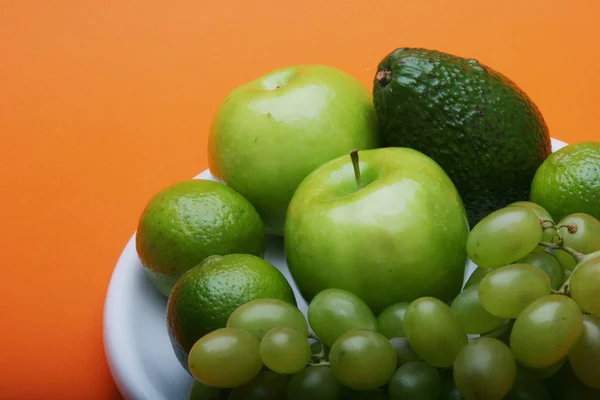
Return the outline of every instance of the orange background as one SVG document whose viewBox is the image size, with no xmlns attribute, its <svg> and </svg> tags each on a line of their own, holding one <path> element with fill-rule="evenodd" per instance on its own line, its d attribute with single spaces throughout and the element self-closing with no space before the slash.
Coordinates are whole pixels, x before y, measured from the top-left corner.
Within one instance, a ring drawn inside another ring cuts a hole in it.
<svg viewBox="0 0 600 400">
<path fill-rule="evenodd" d="M 600 2 L 595 0 L 565 1 L 416 1 L 382 0 L 365 2 L 260 0 L 236 1 L 59 1 L 1 0 L 0 5 L 0 251 L 3 270 L 0 333 L 0 397 L 8 399 L 100 399 L 119 398 L 106 365 L 101 341 L 103 300 L 115 262 L 134 229 L 145 202 L 164 185 L 193 176 L 206 168 L 205 143 L 211 116 L 229 90 L 272 69 L 297 63 L 325 63 L 348 71 L 370 88 L 376 65 L 387 52 L 404 45 L 433 48 L 480 60 L 511 77 L 535 100 L 544 115 L 554 137 L 567 141 L 600 140 L 600 71 Z"/>
</svg>

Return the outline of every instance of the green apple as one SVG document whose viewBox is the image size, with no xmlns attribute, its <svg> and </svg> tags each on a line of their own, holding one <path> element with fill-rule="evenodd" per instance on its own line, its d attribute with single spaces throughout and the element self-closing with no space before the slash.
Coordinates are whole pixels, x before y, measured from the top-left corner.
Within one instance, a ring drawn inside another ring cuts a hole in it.
<svg viewBox="0 0 600 400">
<path fill-rule="evenodd" d="M 244 84 L 230 92 L 218 109 L 211 125 L 208 144 L 208 157 L 210 172 L 217 178 L 247 198 L 255 207 L 264 221 L 266 234 L 282 235 L 287 207 L 296 188 L 309 173 L 324 163 L 356 149 L 370 149 L 379 147 L 381 143 L 370 92 L 355 78 L 336 68 L 320 65 L 300 65 L 276 70 L 253 81 Z"/>
<path fill-rule="evenodd" d="M 350 291 L 365 301 L 376 314 L 394 303 L 407 302 L 423 296 L 432 296 L 448 302 L 460 292 L 467 258 L 466 245 L 469 226 L 463 202 L 452 182 L 440 166 L 424 154 L 410 148 L 381 148 L 345 155 L 324 164 L 308 175 L 298 187 L 289 205 L 285 224 L 284 247 L 289 269 L 305 299 L 309 301 L 322 290 L 333 287 Z"/>
</svg>

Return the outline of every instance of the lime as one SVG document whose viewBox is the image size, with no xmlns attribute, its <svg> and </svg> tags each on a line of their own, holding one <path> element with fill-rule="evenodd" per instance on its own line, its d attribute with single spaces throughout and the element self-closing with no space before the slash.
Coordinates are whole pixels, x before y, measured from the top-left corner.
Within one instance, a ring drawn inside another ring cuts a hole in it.
<svg viewBox="0 0 600 400">
<path fill-rule="evenodd" d="M 265 259 L 249 254 L 231 254 L 223 256 L 211 256 L 198 265 L 184 273 L 174 286 L 168 300 L 167 311 L 168 329 L 171 342 L 177 356 L 184 368 L 188 369 L 188 353 L 198 339 L 215 330 L 225 327 L 230 314 L 242 305 L 256 299 L 280 299 L 296 305 L 294 294 L 290 285 L 282 273 Z"/>
<path fill-rule="evenodd" d="M 575 144 L 569 145 L 548 156 L 538 169 L 534 177 L 531 188 L 531 201 L 541 206 L 549 212 L 555 221 L 559 221 L 567 215 L 575 213 L 586 213 L 600 219 L 600 162 L 600 142 L 582 142 Z"/>
<path fill-rule="evenodd" d="M 153 196 L 146 206 L 140 218 L 136 238 L 136 246 L 139 258 L 151 280 L 160 292 L 167 296 L 177 280 L 183 273 L 201 262 L 208 256 L 229 254 L 233 253 L 262 255 L 265 248 L 265 236 L 263 222 L 254 207 L 241 195 L 222 183 L 207 180 L 193 179 L 177 183 L 165 188 Z"/>
</svg>

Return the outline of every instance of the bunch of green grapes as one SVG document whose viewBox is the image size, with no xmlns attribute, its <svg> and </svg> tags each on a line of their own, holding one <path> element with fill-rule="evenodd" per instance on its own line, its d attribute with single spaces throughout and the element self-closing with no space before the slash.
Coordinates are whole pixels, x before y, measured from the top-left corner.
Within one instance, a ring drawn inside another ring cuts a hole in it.
<svg viewBox="0 0 600 400">
<path fill-rule="evenodd" d="M 467 251 L 471 259 L 478 266 L 460 293 L 451 304 L 451 309 L 467 333 L 481 336 L 462 349 L 453 366 L 455 383 L 465 399 L 478 398 L 503 399 L 518 381 L 516 371 L 522 369 L 536 372 L 538 377 L 549 378 L 567 363 L 579 382 L 591 390 L 600 388 L 600 282 L 600 222 L 588 214 L 572 214 L 555 223 L 547 212 L 538 205 L 530 202 L 519 202 L 493 212 L 479 222 L 471 231 L 467 241 Z M 474 373 L 472 369 L 477 367 L 477 347 L 492 349 L 491 338 L 497 341 L 492 345 L 498 348 L 488 375 Z M 481 392 L 498 388 L 492 395 L 481 397 Z M 513 362 L 500 367 L 502 359 L 513 359 Z M 500 356 L 500 347 L 504 353 L 504 358 Z"/>
<path fill-rule="evenodd" d="M 327 289 L 318 294 L 310 303 L 308 317 L 317 336 L 309 332 L 307 319 L 296 307 L 284 301 L 272 299 L 258 299 L 243 305 L 231 314 L 225 328 L 216 330 L 199 339 L 190 351 L 188 362 L 190 371 L 195 379 L 190 395 L 192 399 L 315 399 L 362 399 L 364 395 L 373 396 L 385 396 L 380 388 L 389 382 L 396 369 L 396 352 L 390 341 L 377 331 L 376 319 L 369 307 L 353 293 L 337 289 Z"/>
<path fill-rule="evenodd" d="M 195 379 L 190 398 L 207 399 L 292 399 L 326 400 L 347 399 L 436 400 L 453 399 L 480 400 L 600 398 L 600 222 L 587 214 L 571 214 L 556 224 L 544 209 L 530 202 L 519 202 L 493 212 L 473 227 L 467 241 L 467 252 L 478 267 L 469 278 L 460 294 L 449 304 L 430 296 L 392 305 L 377 315 L 356 295 L 341 289 L 326 289 L 313 298 L 308 307 L 307 319 L 295 306 L 281 300 L 261 299 L 247 303 L 231 314 L 226 327 L 207 334 L 194 345 L 189 356 L 189 369 Z"/>
<path fill-rule="evenodd" d="M 261 393 L 278 398 L 277 394 L 285 393 L 289 379 L 287 375 L 300 371 L 308 364 L 311 356 L 311 345 L 308 338 L 308 324 L 303 314 L 294 306 L 287 302 L 276 299 L 258 299 L 242 305 L 230 315 L 226 327 L 212 332 L 199 339 L 191 349 L 188 360 L 189 370 L 197 382 L 195 386 L 196 390 L 202 385 L 207 388 L 224 389 L 222 393 L 228 393 L 228 399 L 250 399 Z"/>
</svg>

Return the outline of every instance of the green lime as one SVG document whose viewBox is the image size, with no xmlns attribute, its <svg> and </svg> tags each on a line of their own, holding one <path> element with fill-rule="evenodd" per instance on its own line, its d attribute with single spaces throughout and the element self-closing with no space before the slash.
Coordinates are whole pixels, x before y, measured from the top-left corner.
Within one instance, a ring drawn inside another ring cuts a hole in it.
<svg viewBox="0 0 600 400">
<path fill-rule="evenodd" d="M 215 330 L 225 327 L 230 314 L 242 305 L 256 299 L 280 299 L 296 305 L 293 290 L 283 274 L 265 259 L 249 254 L 231 254 L 223 256 L 211 256 L 198 265 L 184 273 L 174 286 L 169 298 L 167 308 L 168 331 L 172 345 L 181 364 L 187 369 L 189 351 L 199 338 Z"/>
<path fill-rule="evenodd" d="M 265 248 L 265 236 L 263 222 L 251 203 L 238 193 L 222 183 L 207 180 L 193 179 L 174 184 L 162 190 L 153 196 L 146 206 L 140 218 L 136 235 L 136 246 L 139 257 L 149 277 L 160 292 L 167 296 L 175 283 L 183 273 L 201 262 L 208 256 L 236 253 L 262 256 Z"/>
<path fill-rule="evenodd" d="M 600 219 L 600 162 L 600 142 L 582 142 L 566 146 L 547 157 L 535 174 L 531 188 L 531 201 L 541 206 L 551 214 L 555 222 L 570 214 L 577 213 L 586 213 Z"/>
</svg>

